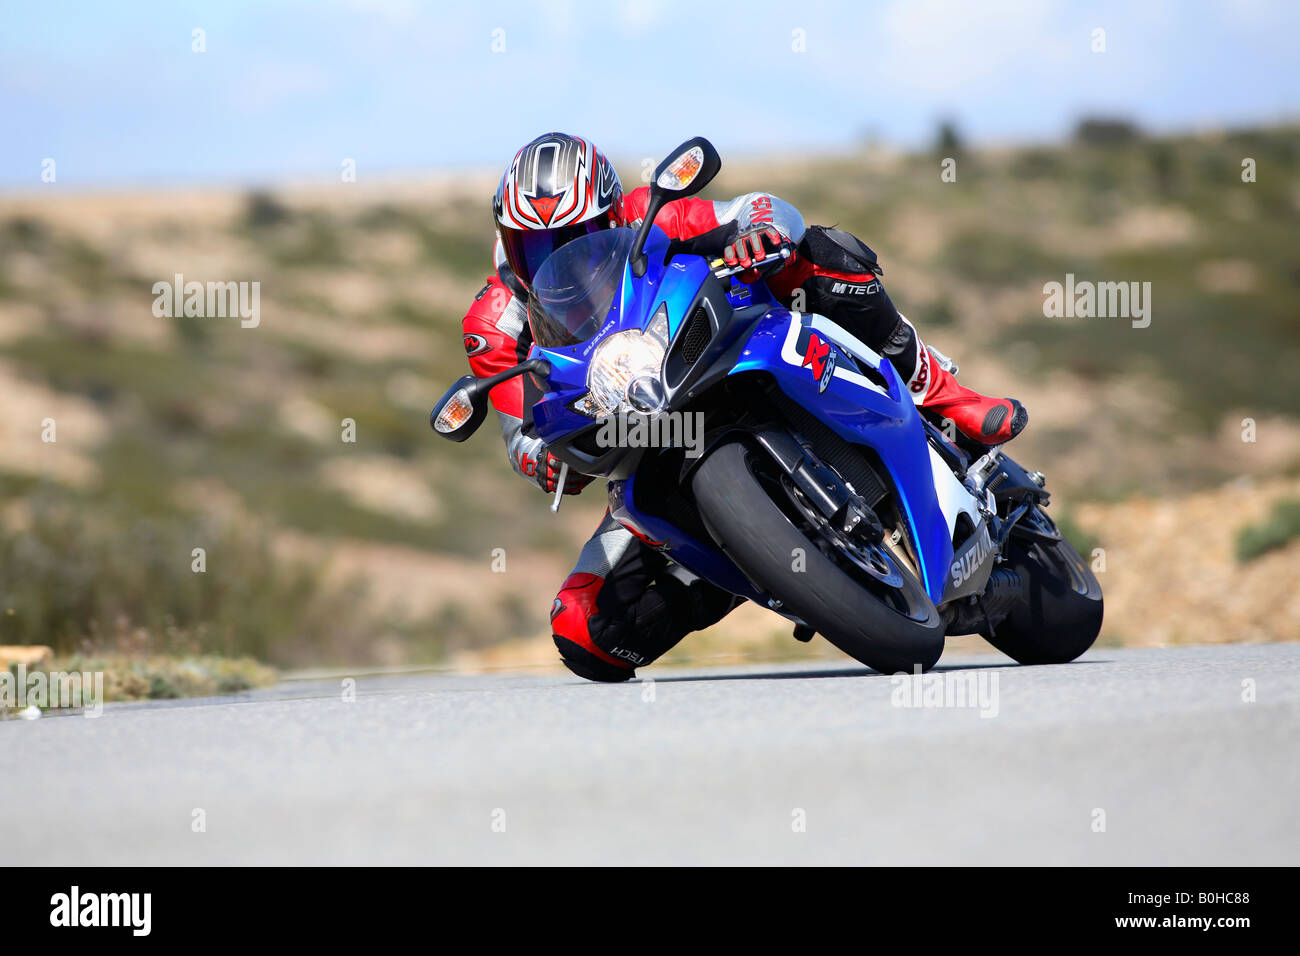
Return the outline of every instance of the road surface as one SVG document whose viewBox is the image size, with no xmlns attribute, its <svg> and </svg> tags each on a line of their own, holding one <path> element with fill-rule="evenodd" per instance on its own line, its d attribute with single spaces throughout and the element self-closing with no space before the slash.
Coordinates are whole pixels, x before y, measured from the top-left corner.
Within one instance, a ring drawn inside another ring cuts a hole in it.
<svg viewBox="0 0 1300 956">
<path fill-rule="evenodd" d="M 999 656 L 946 656 L 934 682 L 905 684 L 848 662 L 659 672 L 653 684 L 596 685 L 552 674 L 357 678 L 355 701 L 345 700 L 338 680 L 292 683 L 236 698 L 107 706 L 98 720 L 69 715 L 0 722 L 0 746 L 8 772 L 0 797 L 0 862 L 7 864 L 443 864 L 448 863 L 809 864 L 1300 864 L 1300 643 L 1154 650 L 1096 649 L 1071 666 L 1018 667 Z"/>
</svg>

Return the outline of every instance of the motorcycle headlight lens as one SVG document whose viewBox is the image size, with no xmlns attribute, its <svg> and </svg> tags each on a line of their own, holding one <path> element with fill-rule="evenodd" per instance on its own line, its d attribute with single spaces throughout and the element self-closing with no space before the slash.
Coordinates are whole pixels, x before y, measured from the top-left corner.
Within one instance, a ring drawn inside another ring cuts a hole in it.
<svg viewBox="0 0 1300 956">
<path fill-rule="evenodd" d="M 634 409 L 644 411 L 647 389 L 644 379 L 650 379 L 657 383 L 668 345 L 668 328 L 666 307 L 661 306 L 654 319 L 644 332 L 630 330 L 612 335 L 598 346 L 588 368 L 588 394 L 570 406 L 576 410 L 594 417 L 603 417 L 616 412 Z M 629 388 L 635 384 L 635 402 L 630 401 Z"/>
</svg>

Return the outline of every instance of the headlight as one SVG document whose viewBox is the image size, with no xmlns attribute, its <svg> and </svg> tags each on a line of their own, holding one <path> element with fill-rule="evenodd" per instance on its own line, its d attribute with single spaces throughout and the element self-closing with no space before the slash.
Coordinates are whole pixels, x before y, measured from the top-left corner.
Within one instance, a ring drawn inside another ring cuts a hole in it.
<svg viewBox="0 0 1300 956">
<path fill-rule="evenodd" d="M 619 412 L 637 411 L 650 414 L 662 409 L 664 395 L 659 379 L 668 344 L 668 327 L 666 306 L 662 304 L 645 332 L 630 330 L 612 335 L 598 346 L 589 365 L 587 383 L 589 391 L 569 407 L 592 418 L 600 418 Z"/>
</svg>

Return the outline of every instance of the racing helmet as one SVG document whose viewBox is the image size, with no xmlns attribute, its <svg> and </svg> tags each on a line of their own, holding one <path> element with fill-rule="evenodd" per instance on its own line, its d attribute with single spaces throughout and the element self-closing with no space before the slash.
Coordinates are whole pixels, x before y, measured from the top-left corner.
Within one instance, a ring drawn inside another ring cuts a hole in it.
<svg viewBox="0 0 1300 956">
<path fill-rule="evenodd" d="M 519 150 L 504 173 L 493 200 L 494 215 L 505 258 L 512 272 L 526 288 L 549 254 L 570 241 L 593 232 L 622 224 L 622 185 L 612 164 L 589 140 L 552 131 L 537 137 Z"/>
</svg>

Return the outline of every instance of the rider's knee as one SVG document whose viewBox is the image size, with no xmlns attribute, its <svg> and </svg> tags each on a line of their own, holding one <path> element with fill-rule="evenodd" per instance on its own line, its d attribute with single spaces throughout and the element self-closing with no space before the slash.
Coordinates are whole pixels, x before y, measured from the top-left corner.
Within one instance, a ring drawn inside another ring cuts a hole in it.
<svg viewBox="0 0 1300 956">
<path fill-rule="evenodd" d="M 603 626 L 596 614 L 596 598 L 604 580 L 597 575 L 586 573 L 574 573 L 567 579 L 554 600 L 550 616 L 554 642 L 563 662 L 571 671 L 589 680 L 615 682 L 626 680 L 632 676 L 634 664 L 611 655 L 595 643 Z"/>
<path fill-rule="evenodd" d="M 631 664 L 621 663 L 614 664 L 596 654 L 594 645 L 581 643 L 563 635 L 553 633 L 553 640 L 560 654 L 561 660 L 570 671 L 586 679 L 601 682 L 623 682 L 634 676 L 634 670 Z"/>
</svg>

